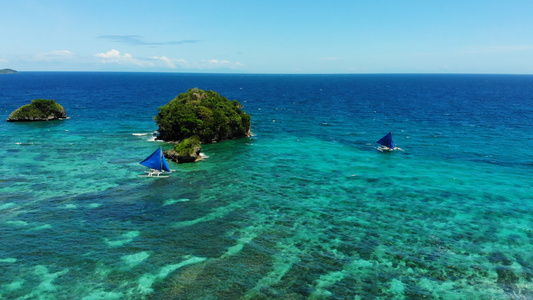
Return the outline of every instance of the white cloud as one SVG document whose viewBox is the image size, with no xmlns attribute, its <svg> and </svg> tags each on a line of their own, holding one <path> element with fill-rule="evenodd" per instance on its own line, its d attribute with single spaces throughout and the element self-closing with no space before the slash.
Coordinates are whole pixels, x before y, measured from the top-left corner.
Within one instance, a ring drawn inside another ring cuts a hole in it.
<svg viewBox="0 0 533 300">
<path fill-rule="evenodd" d="M 241 67 L 244 67 L 244 64 L 237 62 L 233 63 L 233 62 L 226 60 L 222 60 L 212 59 L 210 60 L 203 60 L 198 63 L 194 64 L 196 68 L 204 69 L 215 68 L 224 68 L 237 69 Z"/>
<path fill-rule="evenodd" d="M 3 59 L 0 58 L 0 62 L 3 63 L 7 63 L 8 61 L 9 60 Z"/>
<path fill-rule="evenodd" d="M 185 66 L 187 65 L 187 61 L 183 59 L 170 59 L 165 56 L 160 56 L 162 57 L 153 56 L 152 59 L 161 61 L 162 62 L 167 66 L 171 68 L 175 68 L 177 67 L 176 64 L 183 65 L 181 66 Z"/>
<path fill-rule="evenodd" d="M 105 53 L 101 53 L 95 54 L 96 57 L 107 58 L 119 58 L 120 56 L 120 52 L 117 50 L 113 49 Z"/>
<path fill-rule="evenodd" d="M 55 50 L 57 51 L 52 51 L 48 53 L 44 54 L 46 55 L 59 56 L 71 56 L 75 54 L 70 51 L 66 50 Z"/>
<path fill-rule="evenodd" d="M 199 69 L 204 70 L 222 68 L 238 69 L 239 68 L 244 67 L 244 64 L 238 62 L 234 63 L 228 60 L 216 60 L 218 59 L 203 60 L 190 62 L 184 59 L 175 59 L 169 58 L 165 56 L 153 56 L 151 58 L 156 66 L 174 68 L 179 68 L 192 70 L 193 69 Z"/>
<path fill-rule="evenodd" d="M 108 64 L 118 64 L 126 66 L 131 65 L 149 68 L 167 68 L 174 69 L 178 68 L 191 70 L 198 69 L 204 70 L 222 68 L 238 69 L 245 66 L 243 64 L 238 62 L 234 63 L 228 60 L 220 60 L 214 59 L 206 60 L 202 60 L 194 62 L 190 62 L 184 59 L 176 59 L 165 56 L 154 56 L 147 58 L 135 58 L 129 53 L 121 54 L 117 49 L 113 49 L 107 52 L 98 53 L 93 56 L 99 58 L 101 63 Z"/>
<path fill-rule="evenodd" d="M 72 61 L 75 57 L 74 53 L 68 50 L 53 50 L 55 51 L 37 53 L 29 57 L 27 57 L 23 60 L 31 61 L 44 62 L 54 62 L 58 63 L 66 61 Z"/>
<path fill-rule="evenodd" d="M 151 62 L 146 60 L 133 58 L 131 54 L 126 53 L 122 56 L 119 51 L 115 49 L 113 49 L 105 53 L 98 53 L 93 56 L 101 58 L 101 63 L 115 63 L 125 65 L 136 65 L 142 67 L 151 67 L 155 65 Z"/>
<path fill-rule="evenodd" d="M 215 59 L 210 59 L 212 60 L 207 60 L 208 63 L 218 65 L 218 64 L 223 65 L 221 64 L 226 64 L 230 63 L 229 61 L 225 60 L 220 61 Z"/>
</svg>

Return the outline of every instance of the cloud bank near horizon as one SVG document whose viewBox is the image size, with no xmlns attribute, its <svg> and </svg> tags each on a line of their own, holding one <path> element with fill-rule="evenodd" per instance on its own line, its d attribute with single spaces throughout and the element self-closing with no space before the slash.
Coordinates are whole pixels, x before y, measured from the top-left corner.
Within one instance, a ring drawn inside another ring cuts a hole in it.
<svg viewBox="0 0 533 300">
<path fill-rule="evenodd" d="M 121 54 L 119 50 L 113 49 L 109 51 L 95 54 L 94 57 L 99 58 L 99 62 L 103 64 L 116 64 L 128 66 L 134 66 L 146 68 L 152 68 L 156 67 L 161 68 L 165 68 L 163 67 L 174 69 L 180 68 L 185 69 L 200 69 L 204 70 L 209 69 L 223 68 L 236 69 L 244 67 L 244 64 L 237 62 L 233 62 L 226 60 L 221 60 L 213 59 L 190 62 L 184 59 L 176 59 L 165 56 L 154 56 L 146 58 L 136 58 L 128 53 Z"/>
<path fill-rule="evenodd" d="M 170 45 L 175 45 L 190 44 L 202 42 L 199 40 L 181 40 L 177 41 L 157 42 L 148 42 L 144 40 L 141 36 L 137 35 L 104 35 L 97 38 L 103 39 L 118 43 L 126 44 L 130 45 L 139 46 L 147 46 Z"/>
</svg>

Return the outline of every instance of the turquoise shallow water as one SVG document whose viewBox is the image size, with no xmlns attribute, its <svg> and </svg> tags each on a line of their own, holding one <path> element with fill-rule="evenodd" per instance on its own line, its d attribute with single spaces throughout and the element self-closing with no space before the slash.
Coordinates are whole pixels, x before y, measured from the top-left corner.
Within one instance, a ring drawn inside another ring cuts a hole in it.
<svg viewBox="0 0 533 300">
<path fill-rule="evenodd" d="M 457 75 L 222 75 L 122 73 L 29 73 L 0 76 L 0 112 L 4 115 L 35 98 L 52 98 L 64 105 L 71 119 L 65 121 L 26 124 L 5 122 L 0 128 L 0 270 L 0 298 L 13 299 L 307 299 L 526 299 L 533 298 L 533 198 L 530 191 L 533 160 L 530 153 L 533 85 L 533 76 Z M 170 167 L 177 170 L 169 179 L 137 178 L 145 170 L 138 163 L 163 143 L 153 141 L 156 109 L 190 87 L 216 90 L 226 97 L 239 100 L 252 116 L 253 137 L 204 146 L 205 162 Z M 373 142 L 391 130 L 403 152 L 380 153 Z"/>
</svg>

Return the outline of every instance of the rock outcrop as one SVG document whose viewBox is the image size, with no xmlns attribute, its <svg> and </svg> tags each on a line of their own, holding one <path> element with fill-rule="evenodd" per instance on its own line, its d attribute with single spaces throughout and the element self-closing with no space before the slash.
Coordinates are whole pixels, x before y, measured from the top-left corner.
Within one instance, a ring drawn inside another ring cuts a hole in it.
<svg viewBox="0 0 533 300">
<path fill-rule="evenodd" d="M 177 163 L 185 163 L 196 162 L 202 159 L 202 157 L 200 154 L 201 148 L 201 144 L 197 136 L 192 136 L 194 137 L 188 138 L 183 140 L 174 147 L 174 149 L 171 149 L 164 152 L 165 157 Z"/>
<path fill-rule="evenodd" d="M 37 121 L 46 121 L 62 119 L 68 118 L 66 112 L 64 108 L 54 100 L 41 99 L 37 99 L 28 104 L 23 106 L 11 113 L 7 121 L 13 122 L 17 122 L 24 121 L 22 122 Z"/>
</svg>

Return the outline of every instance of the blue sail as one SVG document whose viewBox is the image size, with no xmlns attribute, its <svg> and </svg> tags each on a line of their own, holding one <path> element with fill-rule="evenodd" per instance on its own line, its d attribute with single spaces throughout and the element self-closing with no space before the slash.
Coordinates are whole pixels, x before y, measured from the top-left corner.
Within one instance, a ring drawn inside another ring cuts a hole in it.
<svg viewBox="0 0 533 300">
<path fill-rule="evenodd" d="M 382 138 L 375 143 L 377 143 L 381 144 L 383 146 L 387 147 L 391 149 L 394 149 L 394 144 L 392 136 L 392 132 L 390 132 Z"/>
<path fill-rule="evenodd" d="M 162 151 L 161 147 L 160 147 L 153 153 L 139 164 L 157 170 L 162 171 L 162 170 L 166 171 L 171 172 L 171 171 Z"/>
</svg>

